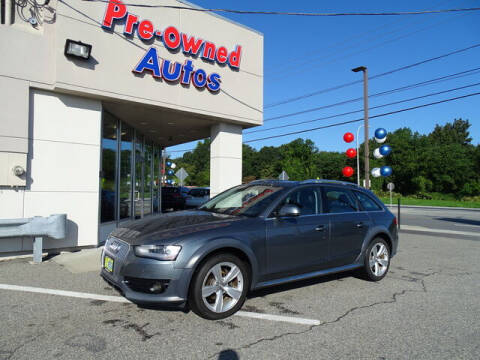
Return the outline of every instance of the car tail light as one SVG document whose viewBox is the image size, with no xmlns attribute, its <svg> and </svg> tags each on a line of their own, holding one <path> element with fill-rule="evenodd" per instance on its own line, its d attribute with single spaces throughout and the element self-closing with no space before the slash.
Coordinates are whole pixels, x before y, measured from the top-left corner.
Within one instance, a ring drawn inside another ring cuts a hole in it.
<svg viewBox="0 0 480 360">
<path fill-rule="evenodd" d="M 397 225 L 397 218 L 398 217 L 394 216 L 393 223 L 396 227 Z"/>
</svg>

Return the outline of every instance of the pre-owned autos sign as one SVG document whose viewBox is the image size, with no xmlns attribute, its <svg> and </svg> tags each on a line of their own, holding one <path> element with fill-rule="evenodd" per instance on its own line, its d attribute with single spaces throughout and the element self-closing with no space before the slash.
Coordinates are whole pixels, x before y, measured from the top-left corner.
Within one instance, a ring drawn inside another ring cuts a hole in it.
<svg viewBox="0 0 480 360">
<path fill-rule="evenodd" d="M 112 30 L 116 22 L 122 22 L 124 28 L 123 32 L 125 36 L 135 36 L 144 41 L 155 39 L 162 41 L 166 48 L 176 52 L 180 48 L 184 54 L 202 58 L 208 61 L 215 62 L 221 65 L 227 64 L 233 69 L 240 69 L 242 46 L 237 46 L 230 52 L 225 46 L 217 46 L 212 42 L 180 32 L 175 26 L 169 26 L 163 30 L 158 30 L 150 20 L 141 19 L 136 15 L 127 11 L 127 7 L 121 0 L 109 0 L 102 23 L 104 29 Z M 206 88 L 214 93 L 220 90 L 221 76 L 217 73 L 207 74 L 205 70 L 198 68 L 194 68 L 192 60 L 188 59 L 182 64 L 165 59 L 159 59 L 157 47 L 151 46 L 132 71 L 136 73 L 151 72 L 152 76 L 171 82 L 179 82 L 185 85 L 193 84 L 197 88 Z"/>
</svg>

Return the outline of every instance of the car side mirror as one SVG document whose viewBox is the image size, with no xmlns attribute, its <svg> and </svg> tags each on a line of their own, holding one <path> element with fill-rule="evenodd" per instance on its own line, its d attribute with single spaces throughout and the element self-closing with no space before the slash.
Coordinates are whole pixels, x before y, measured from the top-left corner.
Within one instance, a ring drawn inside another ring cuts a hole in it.
<svg viewBox="0 0 480 360">
<path fill-rule="evenodd" d="M 294 217 L 299 216 L 301 212 L 299 207 L 297 205 L 291 204 L 284 204 L 280 209 L 278 213 L 278 217 Z"/>
</svg>

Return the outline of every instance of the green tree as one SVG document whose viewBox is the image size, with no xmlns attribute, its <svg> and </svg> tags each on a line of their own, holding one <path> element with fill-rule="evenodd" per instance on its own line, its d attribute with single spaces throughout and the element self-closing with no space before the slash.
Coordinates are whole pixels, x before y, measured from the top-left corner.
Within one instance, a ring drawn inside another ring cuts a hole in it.
<svg viewBox="0 0 480 360">
<path fill-rule="evenodd" d="M 199 141 L 193 151 L 184 153 L 182 157 L 173 160 L 177 165 L 177 169 L 183 167 L 189 174 L 185 181 L 186 185 L 205 186 L 209 186 L 210 180 L 210 139 L 206 139 L 202 141 Z"/>
<path fill-rule="evenodd" d="M 297 139 L 289 143 L 280 146 L 281 161 L 280 162 L 282 170 L 286 171 L 291 180 L 302 180 L 316 178 L 318 173 L 315 160 L 315 156 L 318 150 L 310 139 L 305 140 L 301 139 Z"/>
</svg>

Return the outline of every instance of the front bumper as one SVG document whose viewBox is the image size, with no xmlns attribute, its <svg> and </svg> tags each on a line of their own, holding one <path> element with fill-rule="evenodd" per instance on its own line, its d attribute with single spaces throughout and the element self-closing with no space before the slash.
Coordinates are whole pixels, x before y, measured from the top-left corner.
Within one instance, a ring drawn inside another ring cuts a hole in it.
<svg viewBox="0 0 480 360">
<path fill-rule="evenodd" d="M 126 298 L 135 303 L 144 304 L 180 305 L 186 303 L 188 295 L 188 289 L 192 273 L 192 269 L 181 269 L 175 268 L 175 261 L 160 261 L 152 259 L 137 257 L 133 252 L 133 248 L 128 244 L 118 239 L 114 239 L 110 238 L 106 243 L 101 258 L 102 269 L 100 275 L 109 283 L 120 291 Z M 144 285 L 150 282 L 155 283 L 162 283 L 165 289 L 160 293 L 153 293 L 148 291 L 149 287 Z M 106 255 L 113 259 L 113 271 L 109 272 L 104 267 L 104 257 Z M 113 251 L 111 245 L 114 240 L 116 244 Z"/>
</svg>

